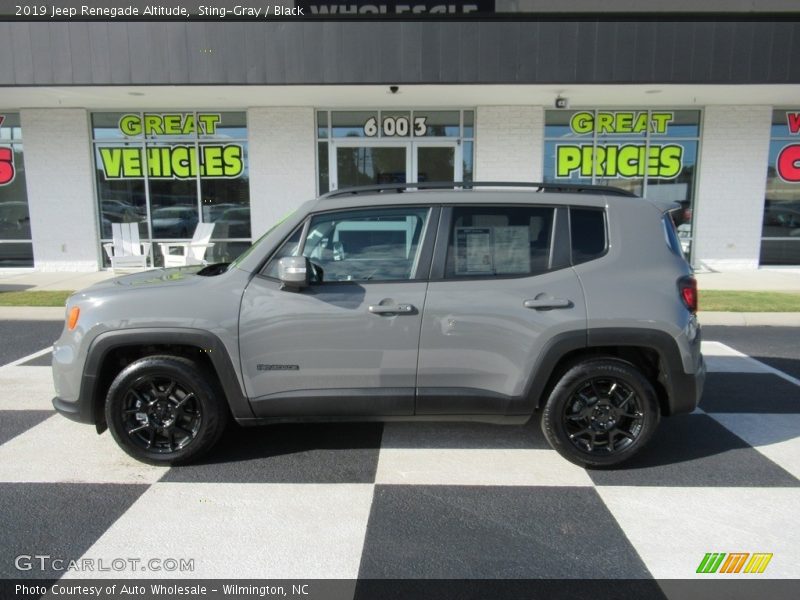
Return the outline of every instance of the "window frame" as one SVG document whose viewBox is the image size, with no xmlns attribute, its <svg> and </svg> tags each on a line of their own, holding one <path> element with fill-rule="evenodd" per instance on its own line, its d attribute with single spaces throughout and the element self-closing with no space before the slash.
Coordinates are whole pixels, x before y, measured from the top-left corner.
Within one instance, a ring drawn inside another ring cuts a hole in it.
<svg viewBox="0 0 800 600">
<path fill-rule="evenodd" d="M 371 205 L 360 207 L 353 207 L 322 210 L 309 213 L 298 226 L 293 229 L 272 251 L 259 271 L 258 276 L 268 280 L 280 283 L 280 279 L 266 274 L 276 255 L 299 229 L 301 229 L 300 254 L 303 255 L 311 223 L 313 219 L 322 215 L 341 213 L 350 213 L 358 211 L 369 211 L 404 210 L 423 209 L 428 211 L 427 221 L 424 225 L 420 237 L 416 268 L 408 279 L 376 279 L 311 282 L 309 287 L 321 288 L 326 286 L 343 285 L 353 285 L 360 286 L 379 283 L 384 284 L 392 284 L 427 281 L 433 253 L 433 249 L 439 224 L 441 206 L 432 204 L 389 204 L 387 205 Z"/>
<path fill-rule="evenodd" d="M 527 203 L 460 203 L 444 206 L 440 219 L 430 276 L 431 281 L 451 282 L 478 281 L 492 281 L 533 278 L 571 266 L 556 258 L 563 256 L 563 248 L 565 241 L 562 228 L 558 225 L 564 217 L 560 218 L 562 205 L 547 203 Z M 479 208 L 481 207 L 504 208 L 545 208 L 553 211 L 547 267 L 545 270 L 524 274 L 513 274 L 460 276 L 446 277 L 447 258 L 450 242 L 450 234 L 453 222 L 453 212 L 455 208 Z M 567 251 L 571 253 L 570 241 L 567 234 Z"/>
<path fill-rule="evenodd" d="M 100 197 L 101 192 L 99 183 L 97 148 L 125 145 L 140 148 L 145 156 L 148 148 L 187 145 L 194 147 L 198 153 L 202 145 L 226 142 L 243 145 L 243 154 L 247 175 L 248 207 L 252 209 L 253 201 L 250 179 L 250 154 L 249 116 L 246 108 L 211 109 L 172 109 L 155 107 L 148 109 L 124 108 L 98 108 L 89 111 L 88 131 L 91 147 L 92 183 L 94 195 L 94 213 L 99 239 L 98 258 L 101 269 L 110 269 L 110 262 L 102 248 L 103 244 L 111 242 L 112 238 L 103 236 L 103 209 Z M 146 136 L 143 132 L 135 136 L 106 137 L 98 136 L 96 132 L 104 127 L 95 127 L 94 115 L 121 115 L 134 114 L 143 119 L 145 115 L 168 114 L 196 115 L 214 113 L 222 115 L 234 113 L 244 116 L 244 136 L 226 137 L 218 134 L 211 136 L 196 131 L 190 134 Z M 186 238 L 172 237 L 155 237 L 151 213 L 156 208 L 152 204 L 150 181 L 157 181 L 147 176 L 146 159 L 143 165 L 143 177 L 128 180 L 143 182 L 145 217 L 137 223 L 144 224 L 145 233 L 140 235 L 142 242 L 151 242 L 149 257 L 152 265 L 161 259 L 158 243 L 188 242 L 193 232 L 189 232 Z M 254 243 L 253 217 L 250 213 L 250 237 L 220 237 L 214 234 L 210 240 L 216 247 L 245 244 L 245 248 L 230 255 L 231 262 Z M 199 172 L 185 181 L 194 182 L 196 198 L 195 202 L 199 223 L 215 223 L 218 221 L 205 221 L 203 214 L 203 180 L 239 179 L 237 178 L 205 178 Z M 175 181 L 175 178 L 160 181 Z"/>
<path fill-rule="evenodd" d="M 0 264 L 0 269 L 16 270 L 21 269 L 31 269 L 35 267 L 35 258 L 33 250 L 33 246 L 30 211 L 30 201 L 27 189 L 27 178 L 25 163 L 24 135 L 19 111 L 0 111 L 8 121 L 16 122 L 16 125 L 6 125 L 5 129 L 11 129 L 10 137 L 0 139 L 0 146 L 9 148 L 12 154 L 12 159 L 14 165 L 15 177 L 9 184 L 10 185 L 22 174 L 26 182 L 21 188 L 24 193 L 24 198 L 26 206 L 28 227 L 28 235 L 22 238 L 4 237 L 0 234 L 0 261 L 8 260 L 3 251 L 4 247 L 24 246 L 30 250 L 30 261 L 9 259 L 13 262 L 26 263 L 24 264 Z M 16 154 L 19 150 L 21 162 L 16 162 Z M 15 131 L 19 133 L 19 137 L 15 137 Z M 6 187 L 2 185 L 1 190 Z M 12 115 L 12 119 L 7 118 Z"/>
<path fill-rule="evenodd" d="M 570 205 L 567 208 L 568 237 L 569 241 L 568 249 L 569 253 L 569 262 L 572 267 L 577 266 L 596 261 L 604 257 L 609 253 L 610 243 L 610 236 L 607 209 L 603 207 L 580 206 Z M 589 210 L 602 212 L 603 217 L 604 249 L 602 253 L 590 259 L 576 263 L 573 252 L 572 237 L 572 210 Z"/>
</svg>

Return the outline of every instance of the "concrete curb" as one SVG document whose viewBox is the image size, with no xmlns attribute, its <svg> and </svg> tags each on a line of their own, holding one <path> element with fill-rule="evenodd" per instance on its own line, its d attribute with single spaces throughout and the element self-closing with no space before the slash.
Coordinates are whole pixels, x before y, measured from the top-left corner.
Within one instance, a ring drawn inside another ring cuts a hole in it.
<svg viewBox="0 0 800 600">
<path fill-rule="evenodd" d="M 701 324 L 707 326 L 765 326 L 788 327 L 800 327 L 800 312 L 709 312 L 702 311 L 698 313 L 698 318 Z"/>
<path fill-rule="evenodd" d="M 22 306 L 18 307 L 0 307 L 0 321 L 11 320 L 53 320 L 64 321 L 65 317 L 65 307 L 32 307 Z"/>
</svg>

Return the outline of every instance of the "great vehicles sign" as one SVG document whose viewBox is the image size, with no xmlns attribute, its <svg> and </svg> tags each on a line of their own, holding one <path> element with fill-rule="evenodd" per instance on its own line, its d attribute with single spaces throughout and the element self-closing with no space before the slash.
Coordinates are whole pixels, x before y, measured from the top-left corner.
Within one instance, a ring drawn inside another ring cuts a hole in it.
<svg viewBox="0 0 800 600">
<path fill-rule="evenodd" d="M 140 179 L 146 176 L 150 179 L 189 179 L 199 175 L 205 178 L 238 178 L 244 170 L 244 150 L 240 144 L 212 142 L 174 142 L 170 140 L 215 135 L 222 116 L 216 113 L 163 113 L 159 114 L 125 114 L 120 118 L 118 126 L 120 132 L 129 139 L 140 139 L 143 134 L 147 139 L 146 146 L 128 144 L 122 145 L 99 145 L 97 149 L 99 156 L 99 165 L 107 180 L 122 179 Z"/>
<path fill-rule="evenodd" d="M 683 169 L 683 146 L 676 143 L 662 143 L 651 136 L 667 134 L 670 123 L 674 120 L 674 112 L 625 111 L 580 111 L 573 114 L 569 123 L 570 132 L 577 136 L 593 136 L 592 142 L 562 143 L 556 144 L 556 178 L 566 179 L 576 175 L 585 178 L 595 177 L 610 178 L 643 178 L 674 179 Z M 601 136 L 630 136 L 638 133 L 641 138 L 628 141 L 604 141 Z"/>
</svg>

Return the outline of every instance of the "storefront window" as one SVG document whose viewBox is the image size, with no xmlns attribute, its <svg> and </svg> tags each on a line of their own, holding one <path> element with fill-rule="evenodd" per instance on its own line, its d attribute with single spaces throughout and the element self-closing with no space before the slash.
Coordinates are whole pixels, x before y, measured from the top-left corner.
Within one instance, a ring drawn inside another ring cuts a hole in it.
<svg viewBox="0 0 800 600">
<path fill-rule="evenodd" d="M 678 202 L 682 209 L 673 215 L 684 251 L 688 256 L 691 250 L 693 197 L 700 127 L 700 112 L 695 110 L 605 110 L 554 110 L 546 112 L 544 171 L 544 181 L 580 184 L 608 185 L 623 188 L 646 198 Z"/>
<path fill-rule="evenodd" d="M 161 113 L 94 113 L 92 117 L 99 214 L 102 242 L 111 241 L 111 223 L 138 221 L 142 240 L 154 241 L 154 265 L 164 264 L 156 242 L 188 240 L 199 222 L 214 223 L 213 245 L 205 256 L 209 262 L 230 261 L 250 244 L 251 232 L 246 117 L 244 112 L 165 112 Z M 103 255 L 106 266 L 109 258 Z"/>
<path fill-rule="evenodd" d="M 318 111 L 316 120 L 318 164 L 318 187 L 320 195 L 334 189 L 354 186 L 405 182 L 473 180 L 474 110 L 410 110 L 394 109 L 389 110 L 350 110 Z"/>
<path fill-rule="evenodd" d="M 18 113 L 0 113 L 0 268 L 11 267 L 33 267 L 33 256 L 23 154 L 22 135 Z"/>
<path fill-rule="evenodd" d="M 760 261 L 760 265 L 800 265 L 800 110 L 774 110 L 773 115 L 763 219 Z"/>
</svg>

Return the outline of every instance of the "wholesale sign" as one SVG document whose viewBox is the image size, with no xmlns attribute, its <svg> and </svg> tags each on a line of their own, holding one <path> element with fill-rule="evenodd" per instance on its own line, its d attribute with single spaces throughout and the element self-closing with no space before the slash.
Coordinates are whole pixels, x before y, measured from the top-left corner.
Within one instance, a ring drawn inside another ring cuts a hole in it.
<svg viewBox="0 0 800 600">
<path fill-rule="evenodd" d="M 190 179 L 199 175 L 205 178 L 238 178 L 244 170 L 244 149 L 238 144 L 206 143 L 174 143 L 160 144 L 174 136 L 214 135 L 222 117 L 218 114 L 166 113 L 162 114 L 127 114 L 121 117 L 118 126 L 121 133 L 127 137 L 134 138 L 142 135 L 151 138 L 145 148 L 134 146 L 99 146 L 100 165 L 107 180 L 144 178 L 145 173 L 149 179 Z"/>
<path fill-rule="evenodd" d="M 620 135 L 643 134 L 641 141 L 562 144 L 556 145 L 556 178 L 569 178 L 575 174 L 587 178 L 642 178 L 673 179 L 679 175 L 683 168 L 683 146 L 676 143 L 645 143 L 646 134 L 666 134 L 670 123 L 674 120 L 674 112 L 622 111 L 575 112 L 570 121 L 570 130 L 577 135 L 595 134 L 600 135 Z"/>
<path fill-rule="evenodd" d="M 790 183 L 800 183 L 800 141 L 793 143 L 786 146 L 782 149 L 778 155 L 776 163 L 776 171 L 779 177 L 784 181 Z M 786 118 L 789 135 L 796 136 L 800 135 L 800 112 L 786 112 Z"/>
</svg>

